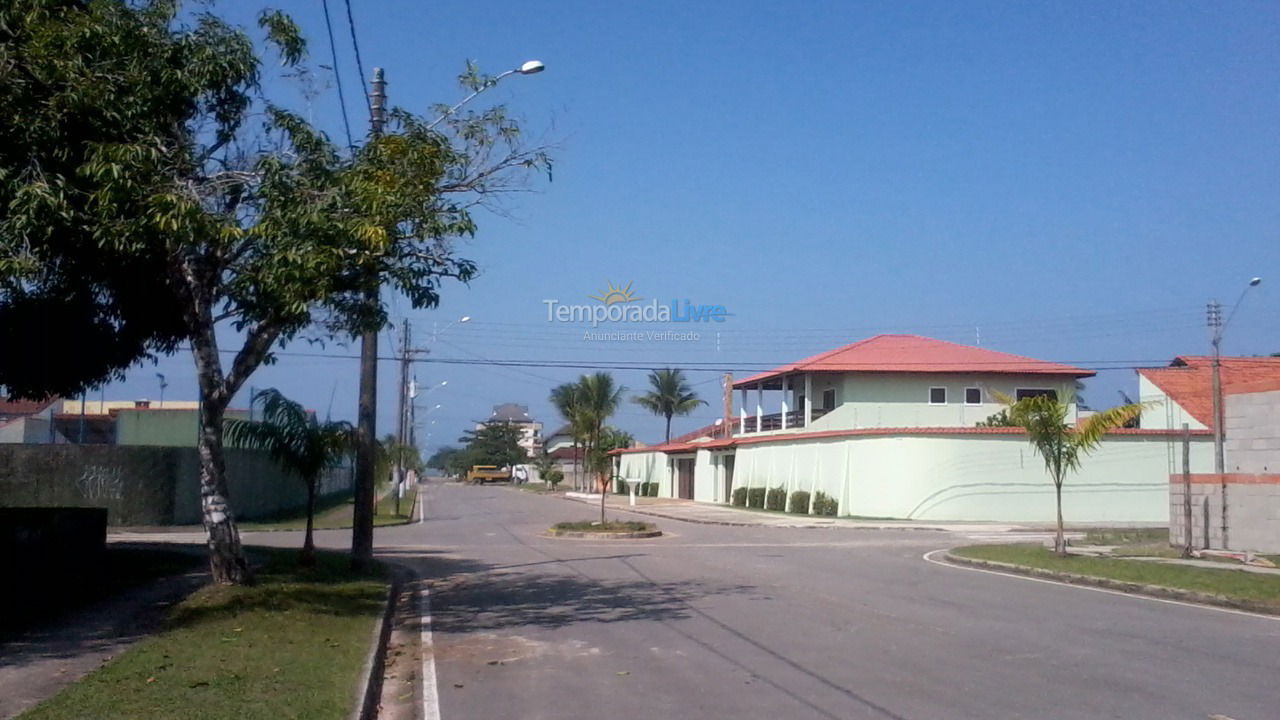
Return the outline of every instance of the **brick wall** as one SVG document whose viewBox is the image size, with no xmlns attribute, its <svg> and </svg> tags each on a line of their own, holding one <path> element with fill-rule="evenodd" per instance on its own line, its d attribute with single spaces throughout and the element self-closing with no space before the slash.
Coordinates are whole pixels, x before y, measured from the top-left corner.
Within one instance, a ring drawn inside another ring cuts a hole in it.
<svg viewBox="0 0 1280 720">
<path fill-rule="evenodd" d="M 1225 397 L 1224 404 L 1224 464 L 1227 472 L 1256 473 L 1280 472 L 1280 391 L 1231 394 Z"/>
<path fill-rule="evenodd" d="M 1254 474 L 1232 473 L 1224 476 L 1212 474 L 1195 474 L 1191 476 L 1192 524 L 1193 547 L 1223 549 L 1222 534 L 1222 480 L 1226 480 L 1228 509 L 1227 518 L 1227 542 L 1225 549 L 1280 553 L 1280 474 Z M 1182 546 L 1185 526 L 1184 485 L 1182 475 L 1172 475 L 1170 479 L 1170 536 L 1172 545 Z M 1205 530 L 1206 518 L 1208 522 L 1207 541 Z"/>
</svg>

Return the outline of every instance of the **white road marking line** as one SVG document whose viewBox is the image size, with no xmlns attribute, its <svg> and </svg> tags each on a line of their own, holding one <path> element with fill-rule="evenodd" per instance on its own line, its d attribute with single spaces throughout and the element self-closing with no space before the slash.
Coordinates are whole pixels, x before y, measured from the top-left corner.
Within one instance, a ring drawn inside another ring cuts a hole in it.
<svg viewBox="0 0 1280 720">
<path fill-rule="evenodd" d="M 420 625 L 421 629 L 422 676 L 422 694 L 423 720 L 440 720 L 440 711 L 431 622 L 429 593 L 424 580 L 419 596 Z"/>
<path fill-rule="evenodd" d="M 934 559 L 932 555 L 946 552 L 945 548 L 925 553 L 922 557 L 925 561 L 948 568 L 993 574 L 1008 578 L 1054 585 L 1060 587 L 1110 594 L 1134 599 L 1218 612 L 1273 621 L 1280 621 L 1280 616 L 1271 615 L 1235 609 L 1155 597 L 1091 586 L 1069 583 L 996 570 L 951 563 Z"/>
</svg>

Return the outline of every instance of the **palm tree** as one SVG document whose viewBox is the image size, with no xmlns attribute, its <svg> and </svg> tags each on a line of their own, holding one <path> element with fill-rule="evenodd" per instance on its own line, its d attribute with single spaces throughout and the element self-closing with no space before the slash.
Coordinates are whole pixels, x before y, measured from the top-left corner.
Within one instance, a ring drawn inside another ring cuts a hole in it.
<svg viewBox="0 0 1280 720">
<path fill-rule="evenodd" d="M 1016 402 L 1001 393 L 992 394 L 1008 407 L 1008 420 L 1014 425 L 1024 429 L 1036 453 L 1044 459 L 1046 471 L 1054 482 L 1057 508 L 1057 528 L 1055 540 L 1055 553 L 1063 558 L 1067 555 L 1062 512 L 1062 487 L 1066 474 L 1079 469 L 1082 458 L 1099 446 L 1106 432 L 1121 427 L 1139 415 L 1149 403 L 1133 403 L 1122 405 L 1091 415 L 1077 425 L 1067 424 L 1066 419 L 1072 399 L 1059 400 L 1055 395 L 1043 395 L 1025 398 Z"/>
<path fill-rule="evenodd" d="M 306 528 L 300 564 L 310 567 L 315 561 L 313 526 L 318 478 L 322 472 L 339 464 L 354 448 L 354 430 L 350 423 L 339 421 L 318 422 L 316 416 L 272 387 L 254 394 L 251 401 L 263 403 L 263 419 L 259 422 L 231 419 L 226 420 L 224 433 L 229 443 L 242 448 L 266 451 L 274 461 L 287 471 L 296 475 L 305 483 L 307 495 L 306 508 Z"/>
<path fill-rule="evenodd" d="M 579 385 L 574 383 L 565 383 L 552 389 L 550 397 L 551 401 L 568 425 L 573 441 L 574 485 L 575 489 L 582 490 L 579 478 L 579 449 L 583 445 L 585 425 L 579 395 Z"/>
<path fill-rule="evenodd" d="M 677 415 L 682 416 L 688 415 L 700 405 L 706 405 L 691 388 L 681 369 L 665 368 L 651 371 L 648 378 L 652 389 L 648 393 L 635 397 L 634 401 L 654 414 L 664 416 L 666 423 L 665 440 L 670 443 L 672 417 Z"/>
<path fill-rule="evenodd" d="M 607 453 L 600 452 L 602 435 L 608 420 L 620 406 L 625 388 L 617 384 L 608 372 L 598 372 L 580 377 L 577 390 L 580 413 L 585 426 L 586 452 L 589 472 L 595 475 L 601 495 L 601 523 L 605 521 L 605 496 L 607 492 L 610 459 Z"/>
</svg>

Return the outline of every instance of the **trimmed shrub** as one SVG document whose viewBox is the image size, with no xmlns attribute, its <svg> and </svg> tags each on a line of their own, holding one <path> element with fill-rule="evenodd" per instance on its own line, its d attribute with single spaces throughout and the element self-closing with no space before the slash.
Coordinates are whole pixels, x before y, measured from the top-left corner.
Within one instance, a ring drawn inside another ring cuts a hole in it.
<svg viewBox="0 0 1280 720">
<path fill-rule="evenodd" d="M 743 507 L 746 506 L 748 489 L 744 487 L 733 488 L 731 499 L 731 506 Z"/>
<path fill-rule="evenodd" d="M 765 508 L 769 510 L 780 511 L 785 510 L 787 495 L 785 488 L 781 486 L 767 490 Z"/>
<path fill-rule="evenodd" d="M 747 494 L 747 507 L 752 508 L 763 508 L 765 503 L 766 495 L 766 489 L 762 487 L 758 488 L 749 488 Z"/>
<path fill-rule="evenodd" d="M 836 499 L 820 491 L 815 494 L 812 502 L 814 515 L 833 516 L 837 515 L 838 509 L 838 503 Z"/>
<path fill-rule="evenodd" d="M 798 491 L 791 492 L 788 504 L 787 512 L 795 514 L 808 514 L 810 507 L 810 493 L 806 491 Z"/>
<path fill-rule="evenodd" d="M 553 489 L 564 479 L 564 472 L 557 468 L 551 468 L 543 477 L 546 484 Z"/>
</svg>

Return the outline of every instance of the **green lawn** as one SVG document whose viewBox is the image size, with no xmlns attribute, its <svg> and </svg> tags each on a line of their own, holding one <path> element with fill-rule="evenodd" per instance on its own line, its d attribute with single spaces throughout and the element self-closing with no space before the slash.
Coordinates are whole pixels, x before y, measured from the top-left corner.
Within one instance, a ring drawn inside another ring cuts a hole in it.
<svg viewBox="0 0 1280 720">
<path fill-rule="evenodd" d="M 1171 547 L 1169 543 L 1169 532 L 1167 528 L 1096 529 L 1086 531 L 1083 544 L 1116 546 L 1113 555 L 1127 557 L 1156 557 L 1177 558 L 1181 556 L 1180 549 Z"/>
<path fill-rule="evenodd" d="M 1239 569 L 1205 568 L 1142 560 L 1082 556 L 1058 557 L 1050 550 L 1040 545 L 1020 544 L 1016 545 L 980 545 L 958 548 L 950 552 L 961 557 L 1007 563 L 1059 572 L 1191 591 L 1224 596 L 1231 599 L 1256 603 L 1280 611 L 1280 576 L 1247 572 Z"/>
<path fill-rule="evenodd" d="M 352 498 L 339 496 L 318 506 L 314 526 L 317 530 L 351 528 L 353 520 L 354 503 Z M 401 514 L 394 514 L 394 499 L 389 493 L 382 496 L 375 517 L 375 526 L 396 525 L 409 523 L 414 519 L 410 514 L 417 491 L 417 485 L 406 486 L 405 494 L 401 501 Z M 247 531 L 276 530 L 301 530 L 305 528 L 305 511 L 294 511 L 269 520 L 250 521 L 238 523 L 241 529 Z"/>
<path fill-rule="evenodd" d="M 316 569 L 304 570 L 293 565 L 297 551 L 250 548 L 251 557 L 266 564 L 258 571 L 258 583 L 250 587 L 207 586 L 176 607 L 162 632 L 141 642 L 53 698 L 21 716 L 25 720 L 171 718 L 198 720 L 240 720 L 296 718 L 341 720 L 349 716 L 354 705 L 356 687 L 385 598 L 386 580 L 382 571 L 357 576 L 349 571 L 347 555 L 320 552 Z"/>
</svg>

